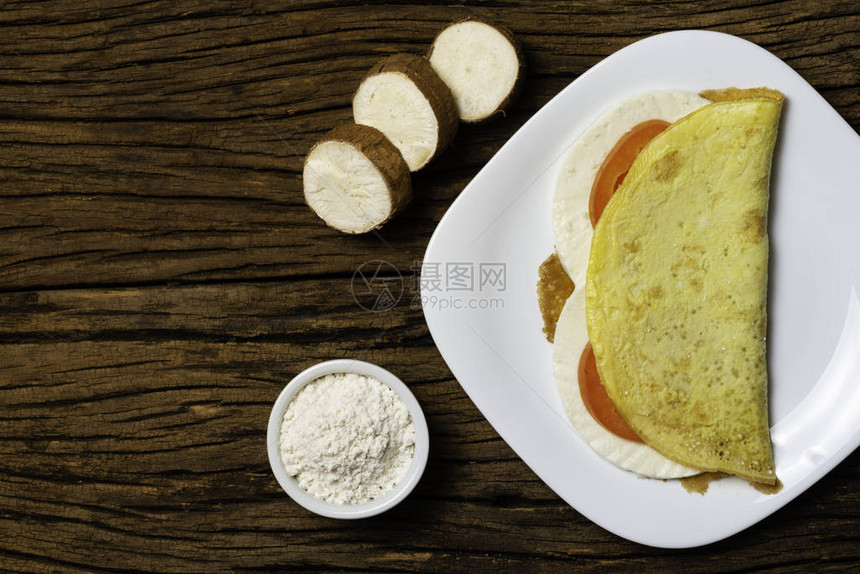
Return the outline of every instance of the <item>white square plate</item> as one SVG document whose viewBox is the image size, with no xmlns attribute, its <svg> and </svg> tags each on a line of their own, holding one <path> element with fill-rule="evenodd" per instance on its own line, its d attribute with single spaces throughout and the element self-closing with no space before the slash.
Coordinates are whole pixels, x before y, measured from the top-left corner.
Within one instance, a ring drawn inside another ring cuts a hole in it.
<svg viewBox="0 0 860 574">
<path fill-rule="evenodd" d="M 575 80 L 526 123 L 488 163 L 451 206 L 432 237 L 425 256 L 422 279 L 422 300 L 429 329 L 448 366 L 472 400 L 518 455 L 565 501 L 605 529 L 636 542 L 661 547 L 692 547 L 720 540 L 752 525 L 792 500 L 860 445 L 860 300 L 857 293 L 860 257 L 860 138 L 827 102 L 790 67 L 764 49 L 736 37 L 713 32 L 681 31 L 651 37 L 620 50 Z M 580 133 L 613 101 L 647 89 L 699 89 L 731 87 L 775 87 L 787 96 L 774 163 L 770 225 L 772 251 L 769 312 L 770 411 L 777 473 L 785 487 L 776 495 L 764 495 L 735 477 L 713 483 L 705 496 L 687 493 L 676 481 L 647 480 L 617 468 L 594 454 L 569 423 L 553 380 L 551 345 L 543 338 L 535 288 L 539 263 L 552 252 L 551 201 L 564 154 Z M 499 263 L 504 265 L 504 283 L 499 280 Z"/>
</svg>

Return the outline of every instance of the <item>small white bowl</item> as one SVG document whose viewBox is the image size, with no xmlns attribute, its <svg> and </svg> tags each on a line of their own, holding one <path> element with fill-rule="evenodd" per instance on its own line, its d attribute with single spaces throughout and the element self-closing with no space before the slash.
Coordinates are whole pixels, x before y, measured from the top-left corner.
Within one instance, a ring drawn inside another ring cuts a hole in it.
<svg viewBox="0 0 860 574">
<path fill-rule="evenodd" d="M 317 364 L 300 373 L 288 383 L 275 402 L 269 419 L 267 435 L 268 457 L 274 474 L 281 487 L 295 502 L 314 513 L 331 518 L 356 519 L 377 515 L 393 507 L 403 500 L 414 488 L 423 474 L 429 454 L 429 433 L 423 412 L 418 402 L 405 384 L 397 377 L 381 367 L 359 360 L 339 359 Z M 383 496 L 365 503 L 353 504 L 336 504 L 323 501 L 304 490 L 293 477 L 288 474 L 280 455 L 280 435 L 282 422 L 289 403 L 304 386 L 321 377 L 334 373 L 354 373 L 375 378 L 387 385 L 401 398 L 409 411 L 415 428 L 415 445 L 412 465 L 397 485 Z"/>
</svg>

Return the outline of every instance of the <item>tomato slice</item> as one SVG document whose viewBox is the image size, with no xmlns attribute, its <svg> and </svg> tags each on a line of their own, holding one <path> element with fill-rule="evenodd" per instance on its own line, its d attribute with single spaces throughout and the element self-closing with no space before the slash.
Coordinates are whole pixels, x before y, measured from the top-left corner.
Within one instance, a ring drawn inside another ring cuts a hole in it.
<svg viewBox="0 0 860 574">
<path fill-rule="evenodd" d="M 621 184 L 635 159 L 646 145 L 670 125 L 667 121 L 660 120 L 649 120 L 636 125 L 623 135 L 609 153 L 598 171 L 594 181 L 589 200 L 589 211 L 592 227 L 595 226 L 611 197 Z"/>
<path fill-rule="evenodd" d="M 622 183 L 634 161 L 644 147 L 671 124 L 662 120 L 649 120 L 636 125 L 623 135 L 608 154 L 598 171 L 593 184 L 589 201 L 589 217 L 594 228 L 611 197 Z M 581 396 L 588 411 L 596 421 L 609 431 L 621 438 L 637 442 L 643 442 L 618 413 L 603 385 L 596 367 L 596 362 L 591 345 L 588 342 L 580 358 L 578 377 Z"/>
<path fill-rule="evenodd" d="M 591 344 L 587 343 L 580 358 L 578 376 L 580 391 L 583 401 L 588 411 L 597 422 L 606 429 L 621 438 L 637 442 L 643 442 L 639 436 L 629 426 L 619 414 L 607 393 L 602 383 L 597 370 L 596 362 Z"/>
</svg>

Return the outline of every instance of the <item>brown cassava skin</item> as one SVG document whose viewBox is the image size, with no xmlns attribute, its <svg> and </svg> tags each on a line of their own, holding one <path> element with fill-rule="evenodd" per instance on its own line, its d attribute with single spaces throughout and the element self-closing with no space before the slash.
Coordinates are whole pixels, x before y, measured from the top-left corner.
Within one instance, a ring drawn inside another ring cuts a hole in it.
<svg viewBox="0 0 860 574">
<path fill-rule="evenodd" d="M 381 131 L 370 126 L 358 124 L 347 124 L 333 129 L 322 137 L 314 146 L 308 154 L 309 158 L 315 147 L 323 143 L 332 141 L 343 142 L 351 145 L 364 155 L 377 167 L 385 182 L 391 201 L 392 208 L 387 218 L 373 229 L 377 229 L 405 208 L 411 201 L 413 196 L 410 171 L 400 152 Z M 330 226 L 345 233 L 360 233 L 354 231 L 340 229 Z"/>
<path fill-rule="evenodd" d="M 502 34 L 514 48 L 517 57 L 519 68 L 516 80 L 513 87 L 506 97 L 493 112 L 481 118 L 473 120 L 468 120 L 460 118 L 461 122 L 469 124 L 478 124 L 499 116 L 504 116 L 505 112 L 509 106 L 518 96 L 521 92 L 525 77 L 526 68 L 524 55 L 520 43 L 513 33 L 506 27 L 485 19 L 477 18 L 467 18 L 450 24 L 441 30 L 436 36 L 426 56 L 428 60 L 432 56 L 436 41 L 443 32 L 449 28 L 467 22 L 478 22 L 494 28 Z"/>
<path fill-rule="evenodd" d="M 383 73 L 400 73 L 405 75 L 417 86 L 429 103 L 437 119 L 438 127 L 438 134 L 437 147 L 428 163 L 446 148 L 455 137 L 459 121 L 459 117 L 455 101 L 450 89 L 432 68 L 427 59 L 422 56 L 398 53 L 388 57 L 380 61 L 372 67 L 362 82 L 368 78 Z"/>
</svg>

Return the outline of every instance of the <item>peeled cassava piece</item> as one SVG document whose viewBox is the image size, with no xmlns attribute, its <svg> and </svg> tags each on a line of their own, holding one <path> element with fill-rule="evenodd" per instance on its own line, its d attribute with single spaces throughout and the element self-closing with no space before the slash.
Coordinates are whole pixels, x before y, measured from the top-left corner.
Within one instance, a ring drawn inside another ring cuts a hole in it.
<svg viewBox="0 0 860 574">
<path fill-rule="evenodd" d="M 312 210 L 330 226 L 345 233 L 363 233 L 379 227 L 406 206 L 412 198 L 411 179 L 409 169 L 397 148 L 377 129 L 363 125 L 349 125 L 335 128 L 311 149 L 304 163 L 303 180 L 305 200 Z"/>
<path fill-rule="evenodd" d="M 523 60 L 519 45 L 512 33 L 508 29 L 476 20 L 466 20 L 448 26 L 437 35 L 430 50 L 428 57 L 433 68 L 452 91 L 457 105 L 459 117 L 464 122 L 480 122 L 505 109 L 519 89 L 523 76 Z"/>
<path fill-rule="evenodd" d="M 371 126 L 383 132 L 399 150 L 411 171 L 417 171 L 423 167 L 451 142 L 456 132 L 458 123 L 456 105 L 449 89 L 423 57 L 404 54 L 396 54 L 376 64 L 362 81 L 353 98 L 353 115 L 356 123 Z"/>
<path fill-rule="evenodd" d="M 671 125 L 642 150 L 596 226 L 587 270 L 586 321 L 600 377 L 619 414 L 646 444 L 670 459 L 699 470 L 728 472 L 756 482 L 774 484 L 775 475 L 767 412 L 767 372 L 765 347 L 768 256 L 767 218 L 771 161 L 782 104 L 781 98 L 756 98 L 708 104 Z"/>
</svg>

